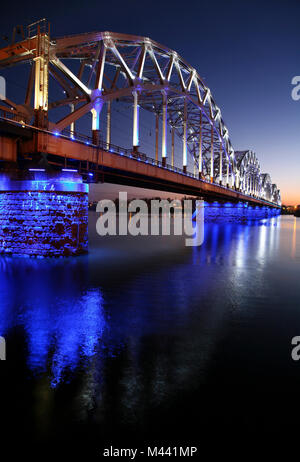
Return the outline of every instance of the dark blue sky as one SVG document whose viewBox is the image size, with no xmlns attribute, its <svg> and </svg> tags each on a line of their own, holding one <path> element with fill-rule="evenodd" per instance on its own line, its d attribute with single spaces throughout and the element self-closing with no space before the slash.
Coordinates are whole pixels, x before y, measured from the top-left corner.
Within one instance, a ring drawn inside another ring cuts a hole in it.
<svg viewBox="0 0 300 462">
<path fill-rule="evenodd" d="M 97 30 L 107 30 L 147 36 L 175 50 L 187 61 L 197 69 L 211 90 L 227 124 L 234 149 L 254 149 L 260 158 L 263 170 L 270 172 L 272 178 L 281 188 L 285 202 L 300 203 L 300 101 L 296 102 L 291 99 L 291 78 L 300 74 L 300 1 L 241 1 L 207 2 L 188 0 L 118 1 L 53 1 L 49 2 L 32 1 L 28 3 L 8 2 L 1 6 L 0 29 L 2 35 L 10 32 L 14 24 L 26 24 L 46 16 L 52 24 L 52 34 L 57 36 Z"/>
</svg>

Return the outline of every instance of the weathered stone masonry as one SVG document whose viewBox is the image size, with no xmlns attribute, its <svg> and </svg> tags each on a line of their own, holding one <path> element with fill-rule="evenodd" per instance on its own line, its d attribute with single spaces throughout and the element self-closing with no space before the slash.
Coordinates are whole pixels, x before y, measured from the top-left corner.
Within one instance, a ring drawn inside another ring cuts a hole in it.
<svg viewBox="0 0 300 462">
<path fill-rule="evenodd" d="M 52 181 L 54 179 L 41 181 L 17 181 L 6 183 L 0 190 L 0 253 L 17 255 L 40 256 L 60 256 L 77 255 L 87 252 L 88 248 L 88 198 L 87 187 L 80 182 L 73 183 L 68 180 Z"/>
</svg>

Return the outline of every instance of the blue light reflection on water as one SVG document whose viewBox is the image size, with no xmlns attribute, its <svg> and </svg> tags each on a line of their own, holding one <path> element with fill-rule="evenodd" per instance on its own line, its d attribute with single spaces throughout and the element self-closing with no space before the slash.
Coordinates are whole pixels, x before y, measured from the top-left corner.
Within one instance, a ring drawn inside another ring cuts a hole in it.
<svg viewBox="0 0 300 462">
<path fill-rule="evenodd" d="M 84 279 L 84 272 L 87 268 L 83 260 L 74 262 L 69 265 L 62 261 L 25 259 L 20 259 L 1 258 L 0 263 L 2 276 L 0 282 L 1 306 L 0 331 L 2 336 L 8 335 L 11 329 L 21 326 L 26 333 L 27 347 L 27 368 L 36 374 L 40 374 L 48 370 L 50 374 L 49 379 L 52 387 L 56 387 L 64 378 L 66 373 L 70 375 L 82 361 L 86 362 L 96 355 L 101 353 L 103 346 L 101 342 L 107 326 L 106 316 L 103 304 L 103 300 L 100 288 L 87 288 Z"/>
<path fill-rule="evenodd" d="M 7 336 L 14 327 L 21 327 L 27 336 L 27 368 L 35 374 L 48 373 L 50 387 L 55 388 L 61 383 L 72 378 L 78 368 L 87 369 L 91 358 L 112 355 L 126 339 L 161 332 L 184 325 L 197 304 L 201 306 L 201 299 L 214 291 L 214 287 L 225 283 L 218 280 L 221 266 L 226 270 L 222 278 L 233 275 L 242 268 L 247 266 L 247 261 L 256 259 L 258 263 L 272 257 L 278 243 L 280 230 L 277 217 L 261 222 L 254 222 L 251 226 L 233 223 L 206 224 L 206 237 L 203 247 L 190 249 L 182 248 L 171 249 L 173 254 L 180 250 L 178 265 L 166 258 L 166 265 L 172 265 L 171 272 L 162 265 L 160 269 L 155 268 L 155 274 L 144 268 L 140 274 L 133 273 L 125 286 L 118 278 L 118 269 L 112 277 L 113 283 L 102 287 L 102 277 L 109 259 L 118 259 L 115 246 L 100 245 L 99 251 L 77 259 L 51 260 L 12 259 L 0 258 L 1 275 L 0 284 L 1 305 L 0 335 Z M 138 239 L 128 243 L 125 239 L 121 244 L 131 257 Z M 147 255 L 143 254 L 146 241 L 142 241 L 138 253 L 147 260 Z M 149 247 L 153 254 L 157 245 L 154 239 Z M 122 263 L 127 266 L 128 260 L 126 254 Z M 99 245 L 99 240 L 94 244 Z"/>
<path fill-rule="evenodd" d="M 46 370 L 48 354 L 50 349 L 54 343 L 55 349 L 52 359 L 52 370 L 51 385 L 55 386 L 61 382 L 65 371 L 74 372 L 81 359 L 87 360 L 96 354 L 98 345 L 101 340 L 106 325 L 101 292 L 97 290 L 88 290 L 79 300 L 60 300 L 57 308 L 40 304 L 31 308 L 26 311 L 21 319 L 28 335 L 28 364 L 31 369 L 37 371 Z M 53 314 L 50 313 L 52 308 Z"/>
</svg>

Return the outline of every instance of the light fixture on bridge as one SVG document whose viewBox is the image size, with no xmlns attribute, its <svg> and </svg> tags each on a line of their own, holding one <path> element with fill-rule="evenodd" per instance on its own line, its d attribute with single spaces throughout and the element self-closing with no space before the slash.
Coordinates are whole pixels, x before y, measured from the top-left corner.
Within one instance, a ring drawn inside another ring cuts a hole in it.
<svg viewBox="0 0 300 462">
<path fill-rule="evenodd" d="M 76 173 L 79 171 L 76 169 L 68 169 L 64 168 L 63 167 L 62 172 L 69 172 Z"/>
<path fill-rule="evenodd" d="M 29 168 L 29 171 L 34 172 L 45 172 L 45 169 L 41 168 Z"/>
</svg>

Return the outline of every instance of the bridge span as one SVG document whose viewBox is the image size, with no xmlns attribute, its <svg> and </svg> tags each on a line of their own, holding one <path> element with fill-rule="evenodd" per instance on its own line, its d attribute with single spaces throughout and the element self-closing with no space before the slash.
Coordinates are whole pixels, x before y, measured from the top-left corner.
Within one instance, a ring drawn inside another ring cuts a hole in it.
<svg viewBox="0 0 300 462">
<path fill-rule="evenodd" d="M 194 174 L 169 164 L 158 161 L 136 150 L 130 149 L 125 149 L 115 145 L 103 143 L 94 144 L 92 139 L 82 135 L 78 135 L 78 140 L 68 134 L 55 133 L 11 121 L 0 117 L 1 148 L 0 155 L 3 161 L 2 166 L 18 161 L 23 170 L 33 170 L 42 166 L 46 169 L 77 171 L 82 176 L 84 181 L 88 183 L 101 182 L 122 184 L 172 192 L 215 200 L 242 201 L 257 205 L 267 206 L 277 208 L 278 204 L 250 194 L 246 194 L 236 188 L 232 188 L 203 179 Z M 39 155 L 43 152 L 47 152 L 47 157 L 43 163 Z M 15 140 L 23 139 L 18 148 Z"/>
<path fill-rule="evenodd" d="M 24 95 L 3 93 L 0 108 L 0 208 L 0 251 L 8 248 L 7 242 L 20 237 L 24 220 L 16 218 L 29 197 L 35 196 L 33 208 L 32 201 L 28 210 L 39 209 L 39 195 L 42 187 L 35 174 L 45 172 L 52 181 L 44 183 L 44 192 L 57 191 L 63 219 L 64 215 L 63 196 L 70 211 L 74 206 L 74 217 L 68 215 L 69 247 L 74 250 L 86 237 L 85 201 L 80 197 L 88 192 L 83 183 L 110 182 L 179 193 L 214 200 L 244 202 L 254 206 L 280 208 L 281 202 L 280 190 L 272 181 L 270 175 L 261 171 L 260 162 L 252 150 L 234 151 L 221 111 L 208 88 L 196 70 L 174 51 L 148 38 L 108 32 L 90 33 L 52 39 L 48 22 L 42 20 L 21 31 L 21 40 L 0 49 L 0 71 L 3 75 L 16 66 L 27 76 L 27 86 Z M 116 103 L 132 113 L 131 127 L 126 127 L 129 142 L 126 149 L 112 143 L 112 124 L 113 108 Z M 155 146 L 145 154 L 141 145 L 141 118 L 143 113 L 152 114 L 155 121 Z M 83 182 L 74 181 L 74 190 L 68 190 L 63 186 L 61 178 L 70 185 L 69 172 L 78 173 Z M 65 226 L 62 219 L 51 224 L 56 234 L 55 240 L 59 242 L 59 231 Z M 29 219 L 28 224 L 32 232 L 32 243 L 36 242 L 39 225 L 33 227 Z M 44 245 L 54 244 L 42 229 Z M 14 207 L 18 207 L 7 216 L 7 207 Z M 16 223 L 21 220 L 19 228 L 16 232 Z M 75 215 L 80 216 L 75 227 Z M 19 195 L 16 202 L 13 194 Z M 77 205 L 81 213 L 75 212 Z M 78 129 L 84 127 L 84 134 Z"/>
</svg>

